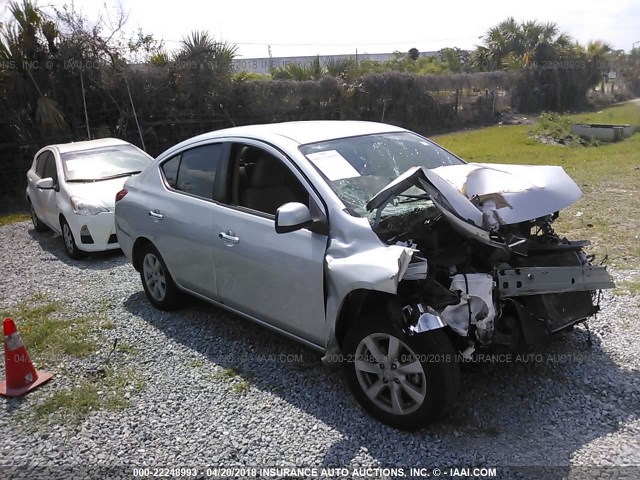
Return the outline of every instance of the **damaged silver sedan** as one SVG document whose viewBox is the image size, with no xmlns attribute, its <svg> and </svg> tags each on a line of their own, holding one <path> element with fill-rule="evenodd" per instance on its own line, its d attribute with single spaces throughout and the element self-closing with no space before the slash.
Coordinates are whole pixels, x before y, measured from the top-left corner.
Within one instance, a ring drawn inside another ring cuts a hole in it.
<svg viewBox="0 0 640 480">
<path fill-rule="evenodd" d="M 129 180 L 116 199 L 116 229 L 120 245 L 139 273 L 148 300 L 159 309 L 176 308 L 184 292 L 209 301 L 322 351 L 324 362 L 342 364 L 354 396 L 373 417 L 403 430 L 422 427 L 438 417 L 454 402 L 459 386 L 459 361 L 485 349 L 533 345 L 596 314 L 598 291 L 615 286 L 604 266 L 592 265 L 593 258 L 583 251 L 589 241 L 571 241 L 555 233 L 552 225 L 560 211 L 581 198 L 580 189 L 560 167 L 467 163 L 424 137 L 394 126 L 369 122 L 321 121 L 237 127 L 197 136 L 166 151 L 140 175 Z"/>
</svg>

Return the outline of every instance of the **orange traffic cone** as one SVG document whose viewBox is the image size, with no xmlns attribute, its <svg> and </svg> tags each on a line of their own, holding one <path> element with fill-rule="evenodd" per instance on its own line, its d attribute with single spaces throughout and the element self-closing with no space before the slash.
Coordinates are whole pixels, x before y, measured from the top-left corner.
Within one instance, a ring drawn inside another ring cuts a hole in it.
<svg viewBox="0 0 640 480">
<path fill-rule="evenodd" d="M 49 380 L 54 376 L 50 373 L 41 371 L 36 371 L 25 348 L 20 335 L 15 325 L 14 320 L 10 318 L 6 318 L 3 323 L 6 376 L 6 381 L 0 382 L 0 395 L 10 397 L 14 397 L 21 396 L 39 386 Z"/>
</svg>

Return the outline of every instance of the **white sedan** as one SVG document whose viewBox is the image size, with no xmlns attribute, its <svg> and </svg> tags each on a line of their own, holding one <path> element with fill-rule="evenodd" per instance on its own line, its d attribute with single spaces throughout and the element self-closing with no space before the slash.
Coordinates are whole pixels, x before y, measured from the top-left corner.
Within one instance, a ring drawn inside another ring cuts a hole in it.
<svg viewBox="0 0 640 480">
<path fill-rule="evenodd" d="M 36 230 L 43 231 L 49 228 L 63 236 L 66 252 L 73 259 L 82 258 L 86 252 L 95 252 L 120 248 L 114 226 L 114 210 L 116 193 L 122 189 L 124 182 L 131 176 L 139 173 L 153 160 L 150 156 L 130 143 L 117 139 L 108 138 L 96 140 L 46 146 L 36 153 L 31 167 L 27 173 L 26 199 L 29 205 L 32 221 Z"/>
</svg>

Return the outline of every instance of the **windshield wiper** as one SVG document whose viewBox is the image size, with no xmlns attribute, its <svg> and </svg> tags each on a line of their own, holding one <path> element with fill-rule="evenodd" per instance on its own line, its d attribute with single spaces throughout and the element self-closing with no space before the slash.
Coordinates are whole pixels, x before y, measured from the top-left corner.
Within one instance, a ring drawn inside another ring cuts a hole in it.
<svg viewBox="0 0 640 480">
<path fill-rule="evenodd" d="M 113 175 L 101 178 L 100 180 L 108 180 L 132 175 L 141 173 L 141 169 L 136 171 L 131 171 Z"/>
<path fill-rule="evenodd" d="M 90 183 L 109 180 L 132 175 L 141 173 L 141 171 L 129 171 L 131 172 L 126 172 L 105 177 L 94 179 L 70 179 L 66 182 L 85 183 Z"/>
<path fill-rule="evenodd" d="M 427 194 L 417 195 L 403 194 L 399 194 L 395 196 L 398 197 L 404 197 L 408 198 L 408 200 L 402 201 L 398 201 L 397 204 L 404 204 L 417 202 L 417 201 L 430 199 L 430 196 Z"/>
</svg>

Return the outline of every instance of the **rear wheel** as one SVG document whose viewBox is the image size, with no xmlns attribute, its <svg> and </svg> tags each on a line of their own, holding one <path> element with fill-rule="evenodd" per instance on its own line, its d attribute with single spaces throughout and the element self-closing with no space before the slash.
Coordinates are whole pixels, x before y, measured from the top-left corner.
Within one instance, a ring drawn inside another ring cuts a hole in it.
<svg viewBox="0 0 640 480">
<path fill-rule="evenodd" d="M 38 218 L 32 203 L 29 199 L 29 207 L 31 219 L 33 225 L 36 231 L 43 232 L 49 229 L 48 228 L 44 223 L 42 223 Z"/>
<path fill-rule="evenodd" d="M 349 361 L 345 363 L 347 381 L 355 397 L 367 412 L 384 423 L 400 429 L 413 430 L 423 427 L 443 414 L 454 401 L 458 392 L 460 372 L 455 352 L 445 332 L 436 330 L 409 336 L 388 322 L 373 318 L 364 318 L 349 330 L 345 339 L 344 350 Z"/>
<path fill-rule="evenodd" d="M 86 256 L 86 253 L 79 249 L 76 243 L 71 229 L 68 223 L 63 216 L 60 221 L 61 225 L 62 234 L 66 251 L 69 257 L 76 260 L 81 259 Z"/>
<path fill-rule="evenodd" d="M 140 275 L 145 293 L 149 301 L 156 307 L 162 310 L 170 310 L 176 308 L 179 304 L 181 295 L 170 274 L 163 259 L 157 250 L 153 245 L 149 244 L 144 246 L 141 255 L 141 262 Z"/>
</svg>

